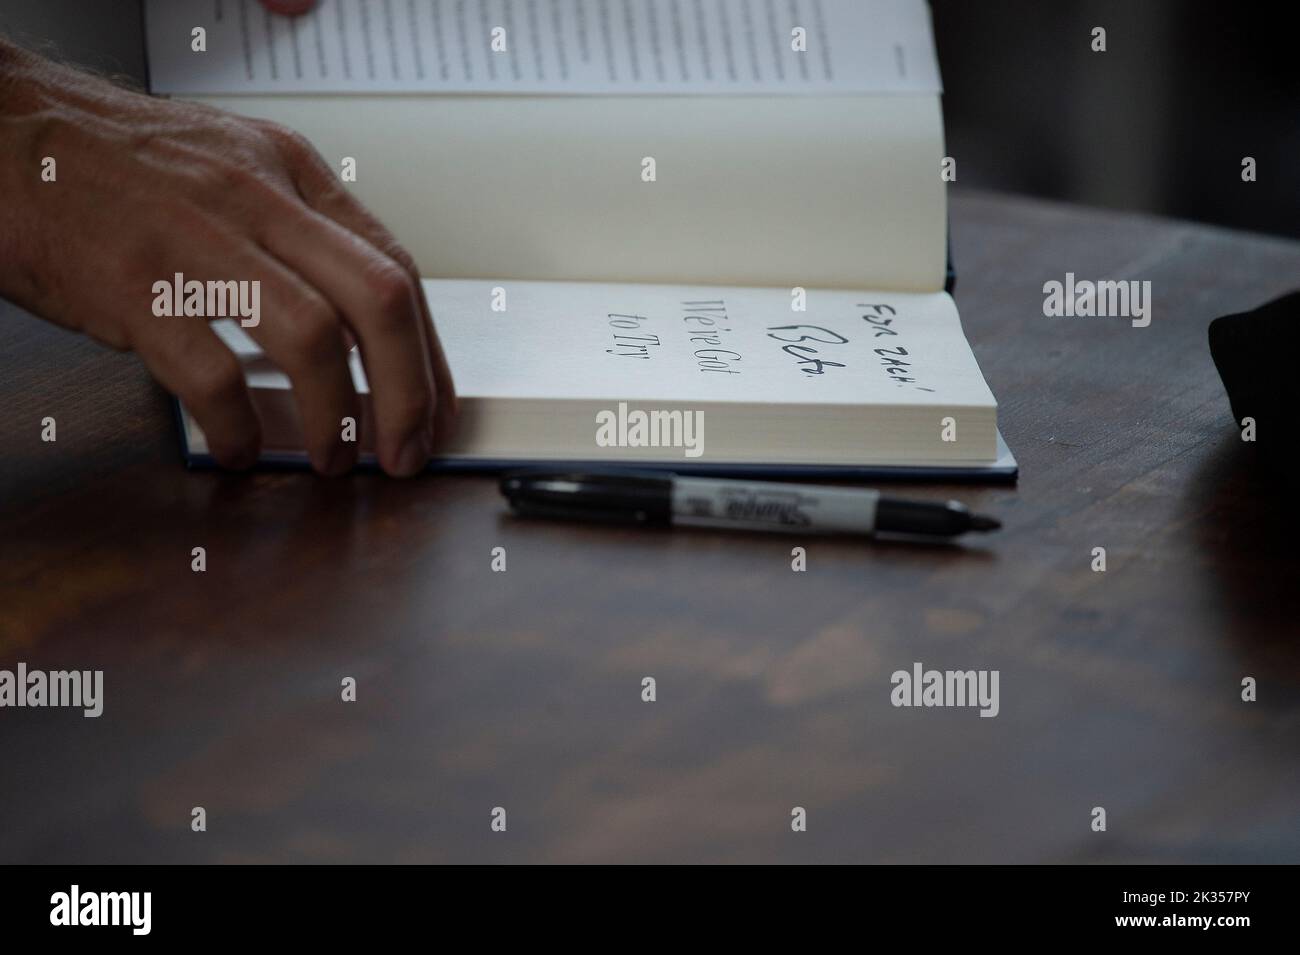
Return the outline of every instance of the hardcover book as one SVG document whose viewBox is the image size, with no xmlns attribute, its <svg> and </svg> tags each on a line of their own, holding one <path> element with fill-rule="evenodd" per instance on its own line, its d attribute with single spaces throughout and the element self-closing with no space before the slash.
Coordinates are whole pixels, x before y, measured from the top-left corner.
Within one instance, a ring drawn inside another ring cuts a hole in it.
<svg viewBox="0 0 1300 955">
<path fill-rule="evenodd" d="M 631 462 L 683 471 L 1012 479 L 1017 466 L 997 431 L 996 409 L 948 293 L 941 87 L 924 0 L 736 0 L 715 4 L 592 0 L 371 3 L 366 0 L 327 0 L 303 18 L 273 18 L 254 3 L 225 0 L 148 0 L 146 8 L 152 89 L 286 124 L 307 136 L 331 165 L 355 173 L 346 186 L 385 223 L 415 257 L 464 410 L 456 438 L 431 466 L 492 469 L 524 462 Z M 286 382 L 232 322 L 222 332 L 244 361 L 264 427 L 268 463 L 304 463 Z M 204 462 L 203 436 L 182 408 L 181 419 L 191 459 Z M 194 26 L 206 29 L 206 53 L 191 52 Z M 364 400 L 368 385 L 354 356 L 354 380 Z M 700 424 L 687 448 L 685 423 Z"/>
</svg>

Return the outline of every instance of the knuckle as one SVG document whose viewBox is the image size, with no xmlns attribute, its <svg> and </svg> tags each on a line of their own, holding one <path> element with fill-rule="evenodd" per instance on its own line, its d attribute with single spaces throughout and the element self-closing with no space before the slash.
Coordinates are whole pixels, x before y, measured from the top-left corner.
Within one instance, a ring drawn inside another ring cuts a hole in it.
<svg viewBox="0 0 1300 955">
<path fill-rule="evenodd" d="M 262 121 L 259 125 L 262 132 L 287 156 L 295 160 L 304 160 L 316 156 L 316 150 L 307 137 L 295 130 L 271 121 Z"/>
<path fill-rule="evenodd" d="M 250 164 L 227 160 L 212 160 L 204 166 L 199 175 L 201 184 L 207 190 L 225 196 L 234 193 L 261 192 L 267 185 Z"/>
<path fill-rule="evenodd" d="M 315 155 L 315 150 L 310 141 L 305 135 L 295 130 L 280 126 L 277 131 L 282 142 L 288 147 L 296 151 Z"/>
<path fill-rule="evenodd" d="M 367 276 L 368 289 L 379 307 L 380 315 L 389 328 L 395 328 L 409 321 L 413 314 L 414 298 L 414 284 L 408 272 L 390 259 L 372 267 Z"/>
<path fill-rule="evenodd" d="M 416 281 L 418 274 L 418 268 L 414 259 L 406 249 L 398 245 L 394 241 L 385 245 L 385 253 L 404 271 L 411 277 L 412 281 Z"/>
</svg>

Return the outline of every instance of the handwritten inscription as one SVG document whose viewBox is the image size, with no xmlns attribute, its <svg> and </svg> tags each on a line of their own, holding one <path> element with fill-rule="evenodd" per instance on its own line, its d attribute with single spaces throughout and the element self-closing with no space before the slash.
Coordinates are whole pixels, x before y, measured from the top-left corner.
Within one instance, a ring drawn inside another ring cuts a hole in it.
<svg viewBox="0 0 1300 955">
<path fill-rule="evenodd" d="M 646 317 L 638 315 L 611 313 L 606 317 L 612 332 L 614 347 L 606 349 L 607 353 L 621 357 L 648 360 L 651 354 L 650 349 L 661 345 L 658 335 L 642 333 L 642 323 L 648 321 Z"/>
<path fill-rule="evenodd" d="M 794 324 L 765 327 L 766 337 L 776 343 L 806 380 L 851 372 L 852 363 L 870 362 L 896 387 L 934 393 L 927 384 L 908 341 L 906 317 L 894 306 L 882 303 L 856 303 L 856 321 L 845 316 L 845 324 Z M 743 357 L 736 345 L 735 323 L 724 299 L 681 301 L 683 337 L 699 373 L 737 375 L 742 373 Z M 605 351 L 612 356 L 640 361 L 650 360 L 666 341 L 671 346 L 682 339 L 670 331 L 661 336 L 650 330 L 654 323 L 645 315 L 609 312 L 607 320 L 613 343 Z M 857 348 L 851 347 L 851 339 L 864 339 Z"/>
<path fill-rule="evenodd" d="M 724 300 L 710 300 L 688 301 L 682 303 L 684 314 L 683 321 L 687 328 L 688 340 L 692 346 L 703 345 L 708 347 L 696 348 L 693 353 L 700 371 L 708 373 L 740 374 L 740 370 L 733 367 L 742 360 L 741 354 L 723 345 L 729 344 L 728 335 L 732 331 Z"/>
<path fill-rule="evenodd" d="M 829 367 L 846 368 L 846 364 L 818 357 L 821 351 L 817 346 L 831 346 L 848 344 L 848 339 L 832 330 L 812 325 L 787 325 L 767 328 L 768 337 L 785 343 L 781 350 L 795 358 L 802 372 L 812 375 L 822 375 Z"/>
<path fill-rule="evenodd" d="M 781 344 L 781 350 L 793 358 L 800 371 L 809 376 L 823 376 L 831 369 L 847 368 L 848 350 L 843 348 L 851 341 L 845 334 L 824 326 L 805 324 L 770 326 L 765 330 L 768 337 Z M 896 386 L 930 392 L 935 390 L 921 384 L 916 374 L 913 357 L 908 348 L 900 343 L 894 343 L 892 347 L 879 346 L 871 349 L 883 371 Z M 856 307 L 862 310 L 859 317 L 872 339 L 901 337 L 896 308 L 886 304 L 857 303 Z"/>
</svg>

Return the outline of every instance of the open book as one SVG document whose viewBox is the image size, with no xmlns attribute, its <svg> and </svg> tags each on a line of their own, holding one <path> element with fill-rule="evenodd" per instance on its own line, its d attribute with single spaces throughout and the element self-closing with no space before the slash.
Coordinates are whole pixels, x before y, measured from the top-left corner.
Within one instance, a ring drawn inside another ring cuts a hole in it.
<svg viewBox="0 0 1300 955">
<path fill-rule="evenodd" d="M 788 470 L 1012 477 L 1016 465 L 997 434 L 996 409 L 944 287 L 947 261 L 940 87 L 927 6 L 920 0 L 321 0 L 313 14 L 291 20 L 267 15 L 253 0 L 148 0 L 146 9 L 152 89 L 283 123 L 302 132 L 415 257 L 464 410 L 458 437 L 439 464 L 492 467 L 524 461 L 631 461 L 683 470 Z M 286 382 L 230 324 L 222 332 L 245 360 L 272 461 L 301 459 Z M 190 453 L 202 459 L 202 435 L 182 412 Z M 685 424 L 702 420 L 703 439 L 690 455 Z M 203 27 L 205 51 L 195 51 L 194 28 Z"/>
</svg>

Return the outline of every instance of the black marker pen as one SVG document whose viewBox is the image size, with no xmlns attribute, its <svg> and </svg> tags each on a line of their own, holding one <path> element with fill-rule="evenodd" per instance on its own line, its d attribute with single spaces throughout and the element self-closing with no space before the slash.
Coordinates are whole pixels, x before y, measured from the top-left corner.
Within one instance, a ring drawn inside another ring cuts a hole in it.
<svg viewBox="0 0 1300 955">
<path fill-rule="evenodd" d="M 970 531 L 990 531 L 1002 527 L 998 519 L 973 513 L 956 501 L 938 503 L 895 499 L 869 489 L 688 477 L 646 472 L 618 471 L 581 473 L 526 471 L 504 475 L 500 487 L 515 512 L 523 516 L 650 525 L 699 526 L 732 529 L 856 535 L 892 534 L 951 537 Z"/>
</svg>

